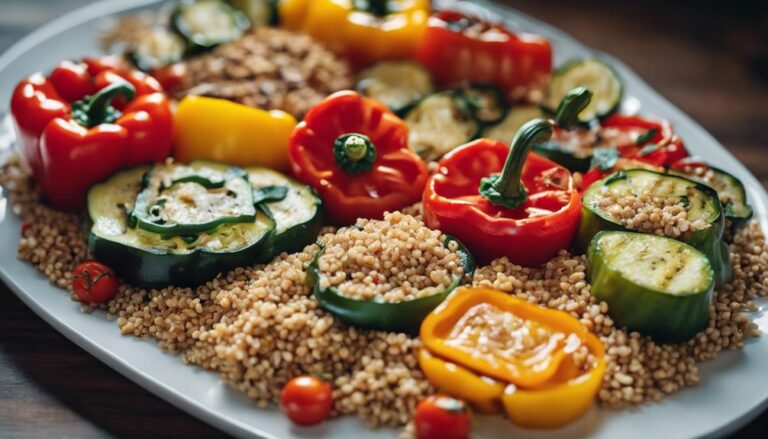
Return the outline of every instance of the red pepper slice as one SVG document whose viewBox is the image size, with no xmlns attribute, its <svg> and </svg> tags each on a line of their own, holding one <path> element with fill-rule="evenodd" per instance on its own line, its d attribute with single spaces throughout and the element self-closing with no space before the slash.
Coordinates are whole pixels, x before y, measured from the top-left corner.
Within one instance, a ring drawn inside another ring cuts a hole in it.
<svg viewBox="0 0 768 439">
<path fill-rule="evenodd" d="M 670 123 L 665 120 L 656 121 L 635 116 L 629 116 L 616 114 L 609 117 L 601 122 L 600 136 L 604 142 L 612 146 L 616 146 L 623 157 L 639 160 L 659 166 L 670 165 L 689 155 L 681 140 L 672 130 Z"/>
<path fill-rule="evenodd" d="M 416 54 L 416 59 L 431 70 L 438 84 L 445 87 L 454 86 L 466 81 L 473 82 L 492 83 L 501 88 L 510 102 L 526 99 L 534 101 L 541 97 L 550 76 L 552 67 L 552 50 L 548 41 L 543 37 L 531 34 L 513 33 L 501 25 L 486 22 L 478 18 L 455 11 L 442 11 L 436 13 L 429 19 L 427 28 Z"/>
<path fill-rule="evenodd" d="M 354 223 L 357 218 L 381 218 L 384 212 L 397 210 L 419 201 L 428 175 L 426 165 L 407 145 L 408 132 L 406 124 L 380 103 L 350 91 L 343 91 L 330 96 L 310 109 L 303 121 L 295 129 L 289 142 L 289 156 L 294 176 L 319 191 L 326 206 L 325 210 L 333 222 L 340 224 Z"/>
<path fill-rule="evenodd" d="M 156 80 L 142 73 L 125 68 L 120 62 L 111 58 L 101 59 L 85 59 L 82 63 L 62 62 L 47 78 L 38 72 L 17 85 L 11 100 L 11 113 L 18 132 L 22 153 L 29 164 L 44 197 L 55 207 L 68 210 L 78 209 L 84 204 L 85 194 L 90 185 L 105 178 L 121 168 L 165 159 L 171 153 L 172 113 L 169 101 Z"/>
</svg>

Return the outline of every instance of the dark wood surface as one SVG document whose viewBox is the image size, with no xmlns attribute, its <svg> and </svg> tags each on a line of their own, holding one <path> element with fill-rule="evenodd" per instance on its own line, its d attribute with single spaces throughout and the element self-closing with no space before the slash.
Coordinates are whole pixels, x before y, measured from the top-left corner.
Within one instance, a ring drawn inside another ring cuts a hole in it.
<svg viewBox="0 0 768 439">
<path fill-rule="evenodd" d="M 651 85 L 699 122 L 745 163 L 764 184 L 768 183 L 768 54 L 768 8 L 765 1 L 723 1 L 709 0 L 632 2 L 618 8 L 619 2 L 600 1 L 583 4 L 566 0 L 509 0 L 504 2 L 562 29 L 588 45 L 609 53 L 623 60 Z M 222 434 L 160 400 L 121 376 L 71 343 L 36 316 L 0 283 L 0 437 L 159 437 L 178 436 L 211 438 Z M 24 35 L 47 21 L 88 2 L 84 0 L 0 0 L 0 53 Z M 744 437 L 759 437 L 768 427 L 768 414 L 764 414 L 737 433 Z"/>
</svg>

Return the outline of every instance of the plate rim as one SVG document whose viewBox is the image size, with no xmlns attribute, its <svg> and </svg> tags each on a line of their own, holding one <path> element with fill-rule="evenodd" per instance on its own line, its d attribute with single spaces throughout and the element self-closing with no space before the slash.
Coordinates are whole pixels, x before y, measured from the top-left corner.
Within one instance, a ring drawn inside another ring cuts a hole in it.
<svg viewBox="0 0 768 439">
<path fill-rule="evenodd" d="M 257 427 L 245 424 L 232 417 L 226 417 L 185 395 L 159 380 L 136 369 L 109 350 L 88 338 L 46 309 L 26 293 L 4 264 L 0 264 L 0 278 L 17 297 L 54 329 L 86 352 L 157 397 L 187 413 L 225 432 L 241 437 L 259 437 L 265 439 L 277 439 L 277 437 Z M 737 168 L 740 175 L 746 176 L 745 186 L 755 207 L 755 213 L 768 211 L 768 192 L 747 167 L 716 139 L 708 130 L 654 89 L 622 61 L 607 53 L 591 48 L 555 26 L 542 21 L 505 4 L 498 4 L 485 0 L 473 0 L 472 5 L 499 15 L 512 14 L 535 26 L 544 34 L 569 43 L 611 63 L 628 82 L 632 82 L 653 98 L 663 111 L 693 127 L 709 142 L 718 146 L 727 157 L 728 168 Z M 26 35 L 14 43 L 0 55 L 0 71 L 4 70 L 25 52 L 53 37 L 85 22 L 165 2 L 165 0 L 103 0 L 80 7 L 52 20 Z M 736 418 L 700 436 L 705 437 L 726 435 L 749 423 L 768 408 L 768 392 L 761 402 Z M 764 231 L 768 232 L 768 217 L 755 215 Z M 436 0 L 436 4 L 451 4 L 457 0 Z M 0 203 L 5 199 L 0 189 Z M 0 223 L 4 221 L 0 212 Z"/>
</svg>

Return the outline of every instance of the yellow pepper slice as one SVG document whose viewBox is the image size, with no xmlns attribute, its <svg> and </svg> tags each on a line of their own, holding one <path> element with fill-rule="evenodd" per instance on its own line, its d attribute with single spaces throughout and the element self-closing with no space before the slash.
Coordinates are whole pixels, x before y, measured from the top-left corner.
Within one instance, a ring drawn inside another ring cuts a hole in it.
<svg viewBox="0 0 768 439">
<path fill-rule="evenodd" d="M 578 370 L 570 359 L 562 363 L 559 371 L 550 381 L 540 388 L 534 389 L 526 389 L 518 388 L 513 384 L 508 385 L 503 394 L 502 401 L 508 416 L 514 423 L 524 427 L 535 428 L 554 428 L 562 426 L 578 418 L 589 409 L 601 385 L 606 366 L 604 358 L 604 349 L 601 342 L 595 336 L 589 333 L 584 340 L 586 345 L 597 360 L 586 372 Z"/>
<path fill-rule="evenodd" d="M 502 292 L 480 288 L 460 288 L 450 296 L 423 321 L 421 335 L 424 346 L 419 354 L 419 363 L 428 380 L 441 391 L 466 400 L 483 413 L 495 413 L 501 403 L 512 422 L 526 427 L 541 428 L 559 427 L 577 418 L 589 408 L 600 387 L 605 368 L 604 349 L 601 342 L 577 320 L 566 313 L 541 307 L 521 300 Z M 575 357 L 578 350 L 589 355 L 577 364 Z"/>
<path fill-rule="evenodd" d="M 487 377 L 480 376 L 469 370 L 453 363 L 448 362 L 434 356 L 426 349 L 421 349 L 419 353 L 419 363 L 421 369 L 429 381 L 440 391 L 468 401 L 475 409 L 482 413 L 489 414 L 500 413 L 500 402 L 505 388 L 505 384 Z"/>
<path fill-rule="evenodd" d="M 491 377 L 523 387 L 534 387 L 548 381 L 556 372 L 566 354 L 575 351 L 589 331 L 575 319 L 563 312 L 543 308 L 498 291 L 480 288 L 476 289 L 462 288 L 453 294 L 427 317 L 421 327 L 421 336 L 426 347 L 435 354 Z"/>
<path fill-rule="evenodd" d="M 387 4 L 389 12 L 381 17 L 366 11 L 356 10 L 352 0 L 285 0 L 280 2 L 278 7 L 282 27 L 291 30 L 304 32 L 324 43 L 333 50 L 349 57 L 358 65 L 363 65 L 384 59 L 408 58 L 414 53 L 426 28 L 431 3 L 427 0 L 389 0 Z"/>
<path fill-rule="evenodd" d="M 246 166 L 258 165 L 284 171 L 289 170 L 288 149 L 288 141 L 297 122 L 294 117 L 285 112 L 276 110 L 267 111 L 216 98 L 190 96 L 183 99 L 177 109 L 174 121 L 174 157 L 182 163 L 197 159 L 213 160 L 235 165 Z"/>
</svg>

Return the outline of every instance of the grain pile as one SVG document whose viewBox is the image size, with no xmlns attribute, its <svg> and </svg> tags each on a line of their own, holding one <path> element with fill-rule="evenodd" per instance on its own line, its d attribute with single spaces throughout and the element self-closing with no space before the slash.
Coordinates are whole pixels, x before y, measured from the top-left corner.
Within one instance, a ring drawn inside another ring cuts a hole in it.
<svg viewBox="0 0 768 439">
<path fill-rule="evenodd" d="M 188 71 L 174 97 L 181 98 L 188 95 L 200 95 L 226 99 L 254 107 L 271 110 L 277 109 L 286 111 L 300 118 L 312 106 L 333 92 L 350 88 L 353 84 L 350 69 L 347 63 L 308 36 L 272 28 L 257 28 L 239 40 L 221 46 L 210 53 L 193 58 L 186 62 Z"/>
<path fill-rule="evenodd" d="M 403 425 L 408 421 L 418 401 L 433 390 L 417 366 L 416 354 L 421 340 L 402 334 L 359 330 L 344 326 L 320 309 L 304 283 L 304 268 L 319 249 L 313 244 L 300 253 L 281 256 L 268 265 L 238 268 L 196 289 L 169 288 L 147 291 L 121 285 L 119 296 L 101 307 L 117 320 L 121 333 L 159 340 L 159 347 L 182 355 L 186 362 L 219 372 L 221 376 L 263 406 L 277 399 L 282 385 L 293 376 L 305 373 L 323 373 L 333 377 L 336 415 L 356 414 L 370 425 Z M 709 327 L 690 342 L 676 345 L 658 344 L 636 333 L 629 333 L 614 326 L 605 303 L 598 303 L 590 294 L 584 257 L 563 252 L 539 269 L 519 267 L 502 258 L 477 269 L 472 284 L 500 289 L 527 301 L 570 313 L 601 338 L 606 347 L 607 369 L 598 401 L 611 408 L 625 407 L 659 399 L 700 381 L 697 363 L 714 358 L 721 351 L 741 348 L 748 337 L 757 335 L 756 327 L 743 312 L 755 309 L 754 298 L 768 294 L 768 251 L 763 233 L 755 222 L 736 232 L 730 245 L 734 280 L 714 296 Z M 56 284 L 67 287 L 73 266 L 87 255 L 77 215 L 59 213 L 40 204 L 29 177 L 14 160 L 0 172 L 0 183 L 8 192 L 13 208 L 25 224 L 18 257 L 34 264 Z M 320 240 L 328 245 L 347 232 L 327 229 Z M 409 215 L 395 214 L 388 216 L 415 227 L 420 223 Z M 380 221 L 361 221 L 361 225 L 395 228 Z M 418 205 L 408 209 L 418 215 Z"/>
<path fill-rule="evenodd" d="M 682 200 L 678 197 L 664 197 L 654 196 L 649 192 L 645 192 L 635 195 L 619 194 L 615 192 L 605 191 L 596 203 L 599 208 L 607 213 L 614 219 L 630 230 L 676 238 L 689 231 L 697 231 L 712 226 L 702 219 L 692 221 L 688 219 L 686 208 Z"/>
<path fill-rule="evenodd" d="M 460 258 L 456 251 L 458 247 L 456 241 L 450 241 L 446 246 L 446 236 L 440 232 L 426 228 L 422 222 L 411 216 L 397 212 L 386 214 L 383 221 L 359 220 L 356 227 L 343 228 L 328 238 L 323 255 L 318 259 L 322 288 L 334 287 L 346 297 L 358 300 L 373 300 L 394 303 L 425 297 L 444 291 L 455 279 L 464 275 Z"/>
</svg>

